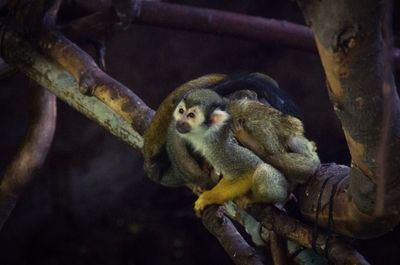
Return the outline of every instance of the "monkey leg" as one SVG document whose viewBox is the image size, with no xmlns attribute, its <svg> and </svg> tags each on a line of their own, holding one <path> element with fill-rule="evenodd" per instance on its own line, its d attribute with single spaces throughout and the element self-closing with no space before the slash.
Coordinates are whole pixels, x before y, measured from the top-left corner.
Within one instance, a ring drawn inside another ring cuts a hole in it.
<svg viewBox="0 0 400 265">
<path fill-rule="evenodd" d="M 318 156 L 316 150 L 315 144 L 304 137 L 300 136 L 296 136 L 289 139 L 287 144 L 290 152 L 271 155 L 264 158 L 267 163 L 272 165 L 283 173 L 287 178 L 296 183 L 303 183 L 307 181 L 309 177 L 313 175 L 320 166 L 320 161 Z"/>
<path fill-rule="evenodd" d="M 287 178 L 295 183 L 305 183 L 316 171 L 320 165 L 320 161 L 317 155 L 311 156 L 306 155 L 297 153 L 283 153 L 269 156 L 265 158 L 266 161 L 281 171 Z"/>
<path fill-rule="evenodd" d="M 233 123 L 232 128 L 236 139 L 244 146 L 250 149 L 267 163 L 271 165 L 283 173 L 287 178 L 296 183 L 305 183 L 316 171 L 320 165 L 320 161 L 316 151 L 315 144 L 302 136 L 296 136 L 289 139 L 287 143 L 288 151 L 287 153 L 279 153 L 271 155 L 266 155 L 264 147 L 251 135 L 243 128 L 240 122 L 237 121 Z"/>
<path fill-rule="evenodd" d="M 279 171 L 270 165 L 265 163 L 261 163 L 257 168 L 252 178 L 253 182 L 251 190 L 254 196 L 255 202 L 276 203 L 280 203 L 285 201 L 288 196 L 288 183 L 284 175 Z"/>
<path fill-rule="evenodd" d="M 266 156 L 265 155 L 265 151 L 263 146 L 252 136 L 243 128 L 242 121 L 238 120 L 233 120 L 231 127 L 233 133 L 238 142 L 242 145 L 253 151 L 254 153 L 260 157 Z"/>
<path fill-rule="evenodd" d="M 210 190 L 203 193 L 198 198 L 195 203 L 194 209 L 197 216 L 201 216 L 202 210 L 207 206 L 213 204 L 221 204 L 227 201 L 231 200 L 247 193 L 251 189 L 252 185 L 252 174 L 249 174 L 238 179 L 230 180 L 225 177 L 222 178 L 217 185 Z"/>
</svg>

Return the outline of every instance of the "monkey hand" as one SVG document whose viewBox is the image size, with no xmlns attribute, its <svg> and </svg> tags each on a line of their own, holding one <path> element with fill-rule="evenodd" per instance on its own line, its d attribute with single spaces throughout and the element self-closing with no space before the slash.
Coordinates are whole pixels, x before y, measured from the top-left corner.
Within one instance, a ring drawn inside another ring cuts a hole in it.
<svg viewBox="0 0 400 265">
<path fill-rule="evenodd" d="M 212 202 L 207 199 L 207 191 L 206 191 L 202 193 L 196 201 L 194 205 L 194 210 L 196 214 L 196 216 L 200 218 L 202 214 L 202 212 L 206 206 L 213 204 Z"/>
<path fill-rule="evenodd" d="M 232 132 L 236 135 L 239 135 L 246 134 L 246 132 L 243 127 L 243 121 L 240 119 L 233 119 L 231 124 L 231 128 Z"/>
<path fill-rule="evenodd" d="M 245 129 L 244 125 L 244 121 L 240 119 L 233 119 L 233 120 L 231 124 L 231 130 L 234 135 L 234 136 L 239 143 L 245 147 L 246 147 L 251 150 L 257 155 L 260 157 L 264 156 L 265 151 L 262 145 Z"/>
</svg>

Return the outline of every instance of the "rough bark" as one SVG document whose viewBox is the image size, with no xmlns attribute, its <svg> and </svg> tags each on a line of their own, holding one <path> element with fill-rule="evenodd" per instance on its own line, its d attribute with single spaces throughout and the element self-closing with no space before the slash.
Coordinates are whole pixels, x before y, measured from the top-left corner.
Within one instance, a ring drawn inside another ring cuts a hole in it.
<svg viewBox="0 0 400 265">
<path fill-rule="evenodd" d="M 153 117 L 154 112 L 135 94 L 131 90 L 109 76 L 101 70 L 90 56 L 73 43 L 61 35 L 53 32 L 49 32 L 41 37 L 38 43 L 41 51 L 52 58 L 74 77 L 78 83 L 80 91 L 84 94 L 95 97 L 105 104 L 129 123 L 138 133 L 142 135 Z"/>
<path fill-rule="evenodd" d="M 93 120 L 119 138 L 134 148 L 140 150 L 143 145 L 143 137 L 133 128 L 131 123 L 123 118 L 97 99 L 93 97 L 89 97 L 82 94 L 78 84 L 74 77 L 58 65 L 35 50 L 30 43 L 29 43 L 18 34 L 7 28 L 3 28 L 1 35 L 3 51 L 2 57 L 11 65 L 17 68 L 22 72 L 41 85 L 51 91 L 58 97 L 90 119 Z M 147 115 L 152 115 L 153 112 L 150 108 Z M 115 81 L 116 87 L 121 84 Z M 136 104 L 130 107 L 135 108 Z"/>
<path fill-rule="evenodd" d="M 400 166 L 398 162 L 400 158 L 400 105 L 392 74 L 387 54 L 390 50 L 385 49 L 384 40 L 390 38 L 390 33 L 383 17 L 391 15 L 382 1 L 347 0 L 299 1 L 307 22 L 313 31 L 326 76 L 331 102 L 343 128 L 352 158 L 351 171 L 339 173 L 333 168 L 321 172 L 309 182 L 300 202 L 302 213 L 310 220 L 315 220 L 317 200 L 321 195 L 321 206 L 318 223 L 326 227 L 331 221 L 331 229 L 355 237 L 368 237 L 377 236 L 391 230 L 399 221 L 400 182 L 399 178 Z M 380 177 L 384 186 L 384 194 L 380 194 L 384 203 L 380 216 L 374 214 L 378 198 L 377 187 Z M 333 218 L 329 218 L 331 193 L 335 193 L 331 202 L 334 206 L 331 214 Z M 331 176 L 335 176 L 328 181 L 326 187 L 322 191 L 322 183 Z M 386 127 L 383 122 L 388 114 L 390 119 Z M 389 97 L 384 96 L 384 89 L 388 89 Z M 384 152 L 378 152 L 383 144 Z M 382 143 L 382 134 L 387 135 Z M 341 179 L 337 177 L 342 174 L 346 175 Z M 391 108 L 384 112 L 386 106 Z M 384 174 L 379 174 L 383 170 Z"/>
</svg>

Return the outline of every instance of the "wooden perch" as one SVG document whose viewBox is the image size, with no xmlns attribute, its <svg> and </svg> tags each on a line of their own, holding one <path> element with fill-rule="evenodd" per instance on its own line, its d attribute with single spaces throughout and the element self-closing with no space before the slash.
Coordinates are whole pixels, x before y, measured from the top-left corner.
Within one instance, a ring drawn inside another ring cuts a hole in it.
<svg viewBox="0 0 400 265">
<path fill-rule="evenodd" d="M 19 196 L 24 189 L 30 182 L 36 170 L 40 168 L 44 162 L 53 139 L 56 122 L 56 97 L 48 91 L 36 85 L 32 81 L 31 86 L 32 86 L 31 109 L 31 117 L 28 131 L 19 151 L 12 162 L 7 168 L 1 181 L 0 188 L 0 230 L 14 208 L 14 207 Z"/>
<path fill-rule="evenodd" d="M 285 21 L 252 16 L 231 12 L 187 6 L 155 1 L 145 1 L 137 0 L 132 2 L 132 23 L 137 24 L 148 25 L 183 30 L 194 31 L 226 36 L 256 41 L 260 43 L 271 44 L 281 47 L 291 48 L 316 53 L 317 49 L 311 30 L 305 26 Z M 102 5 L 91 5 L 91 11 L 96 13 L 76 20 L 61 27 L 62 31 L 69 37 L 75 40 L 98 39 L 111 36 L 113 32 L 114 25 L 120 22 L 112 8 L 100 11 L 96 8 L 104 9 L 111 6 L 111 1 L 102 1 Z M 393 49 L 392 55 L 396 68 L 400 70 L 400 49 Z M 86 7 L 88 1 L 83 1 Z"/>
</svg>

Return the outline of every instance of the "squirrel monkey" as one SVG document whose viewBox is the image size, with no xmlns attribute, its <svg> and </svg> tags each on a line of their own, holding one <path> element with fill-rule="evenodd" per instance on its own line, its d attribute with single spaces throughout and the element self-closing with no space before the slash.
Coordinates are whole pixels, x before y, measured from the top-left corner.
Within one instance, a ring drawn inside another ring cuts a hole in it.
<svg viewBox="0 0 400 265">
<path fill-rule="evenodd" d="M 222 98 L 214 91 L 207 89 L 197 89 L 187 93 L 178 104 L 173 114 L 173 119 L 170 129 L 176 131 L 168 133 L 176 133 L 189 144 L 209 162 L 216 172 L 222 174 L 222 179 L 210 190 L 203 192 L 196 201 L 194 208 L 198 216 L 207 205 L 218 204 L 245 196 L 249 203 L 257 202 L 276 203 L 285 201 L 288 196 L 288 183 L 284 175 L 279 171 L 265 162 L 253 152 L 239 144 L 233 133 L 242 132 L 247 123 L 241 123 L 240 119 L 245 118 L 240 115 L 241 110 L 250 104 L 259 104 L 258 107 L 265 108 L 263 112 L 256 115 L 265 115 L 265 110 L 271 113 L 272 117 L 264 117 L 257 122 L 263 121 L 265 124 L 256 125 L 268 136 L 268 150 L 269 154 L 286 152 L 286 143 L 281 143 L 291 136 L 302 135 L 302 123 L 297 119 L 283 114 L 272 108 L 251 100 L 227 100 Z M 243 137 L 247 143 L 254 144 L 250 134 Z M 280 128 L 285 122 L 294 124 L 284 128 Z M 294 121 L 285 120 L 288 116 Z M 284 133 L 280 134 L 283 129 Z"/>
</svg>

